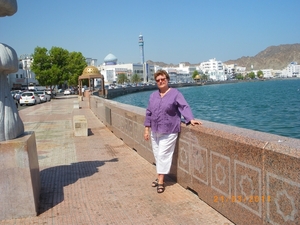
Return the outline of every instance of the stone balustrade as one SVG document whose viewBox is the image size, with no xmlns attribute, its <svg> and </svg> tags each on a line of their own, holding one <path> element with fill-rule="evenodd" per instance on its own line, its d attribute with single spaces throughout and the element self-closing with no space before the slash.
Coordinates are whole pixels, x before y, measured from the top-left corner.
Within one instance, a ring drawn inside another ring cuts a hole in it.
<svg viewBox="0 0 300 225">
<path fill-rule="evenodd" d="M 249 130 L 202 120 L 203 126 L 187 126 L 182 123 L 182 130 L 178 139 L 170 175 L 181 185 L 197 194 L 200 199 L 237 224 L 297 224 L 300 220 L 300 140 Z M 89 104 L 92 111 L 111 131 L 150 163 L 155 163 L 151 148 L 151 143 L 143 140 L 145 109 L 138 107 L 123 104 L 91 95 Z"/>
</svg>

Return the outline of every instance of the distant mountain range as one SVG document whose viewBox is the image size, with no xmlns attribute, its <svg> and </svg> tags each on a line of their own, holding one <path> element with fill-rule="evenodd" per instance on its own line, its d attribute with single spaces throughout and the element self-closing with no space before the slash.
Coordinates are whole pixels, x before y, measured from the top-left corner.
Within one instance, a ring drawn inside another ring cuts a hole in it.
<svg viewBox="0 0 300 225">
<path fill-rule="evenodd" d="M 300 65 L 300 43 L 294 44 L 285 44 L 277 46 L 271 46 L 260 52 L 256 55 L 252 57 L 244 56 L 235 60 L 229 60 L 222 63 L 229 64 L 235 64 L 238 66 L 246 67 L 246 70 L 250 70 L 252 64 L 254 70 L 265 69 L 270 69 L 281 70 L 287 66 L 291 62 L 296 61 Z M 179 66 L 174 64 L 168 64 L 161 62 L 154 62 L 148 59 L 147 63 L 151 65 L 158 65 L 162 67 L 168 67 Z M 197 66 L 201 63 L 195 64 L 191 64 L 188 62 L 182 62 L 186 65 L 193 66 Z"/>
</svg>

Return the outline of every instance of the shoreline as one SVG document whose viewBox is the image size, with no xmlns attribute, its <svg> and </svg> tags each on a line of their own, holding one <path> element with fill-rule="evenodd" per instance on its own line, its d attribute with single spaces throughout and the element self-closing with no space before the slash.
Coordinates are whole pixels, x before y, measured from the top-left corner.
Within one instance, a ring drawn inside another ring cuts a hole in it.
<svg viewBox="0 0 300 225">
<path fill-rule="evenodd" d="M 158 88 L 157 87 L 155 83 L 154 85 L 144 86 L 130 87 L 114 89 L 105 89 L 105 94 L 101 96 L 100 94 L 99 96 L 99 91 L 94 91 L 93 94 L 94 95 L 107 99 L 111 99 L 128 94 L 140 92 L 153 90 Z M 292 77 L 294 78 L 277 78 L 267 79 L 259 80 L 261 79 L 249 80 L 236 80 L 216 81 L 197 82 L 195 83 L 172 83 L 168 85 L 171 87 L 177 88 L 186 87 L 190 87 L 201 86 L 219 84 L 229 84 L 233 83 L 250 82 L 270 81 L 275 80 L 283 80 L 290 79 L 288 80 L 295 79 L 295 80 L 300 79 L 300 78 L 296 77 Z"/>
</svg>

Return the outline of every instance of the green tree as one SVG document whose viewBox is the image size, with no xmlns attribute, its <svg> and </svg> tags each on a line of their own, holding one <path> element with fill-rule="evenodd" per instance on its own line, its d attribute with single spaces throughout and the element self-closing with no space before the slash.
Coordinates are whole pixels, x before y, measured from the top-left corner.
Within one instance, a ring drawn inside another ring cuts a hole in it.
<svg viewBox="0 0 300 225">
<path fill-rule="evenodd" d="M 262 71 L 260 69 L 257 73 L 257 77 L 261 79 L 265 76 L 264 75 Z"/>
<path fill-rule="evenodd" d="M 134 74 L 131 78 L 131 82 L 134 83 L 138 83 L 142 80 L 141 79 L 138 74 Z"/>
<path fill-rule="evenodd" d="M 208 75 L 206 74 L 202 74 L 201 77 L 202 80 L 208 80 Z"/>
<path fill-rule="evenodd" d="M 46 48 L 36 47 L 32 56 L 34 60 L 31 66 L 31 70 L 36 74 L 36 78 L 39 82 L 40 85 L 49 85 L 51 81 L 50 77 L 47 76 L 48 72 L 51 68 L 51 64 L 50 59 L 48 54 L 48 50 Z"/>
<path fill-rule="evenodd" d="M 36 74 L 36 78 L 41 86 L 49 86 L 52 91 L 55 85 L 60 85 L 66 82 L 70 82 L 70 84 L 74 85 L 78 83 L 78 77 L 82 72 L 86 65 L 85 59 L 81 53 L 75 52 L 70 53 L 66 50 L 62 48 L 58 47 L 52 47 L 49 51 L 45 48 L 40 47 L 36 47 L 34 51 L 33 58 L 33 62 L 31 67 L 32 71 Z"/>
<path fill-rule="evenodd" d="M 81 52 L 70 52 L 69 55 L 67 69 L 68 67 L 69 76 L 68 81 L 69 85 L 78 85 L 78 78 L 82 73 L 84 69 L 87 65 L 84 57 Z"/>
<path fill-rule="evenodd" d="M 196 76 L 200 74 L 199 73 L 196 69 L 193 73 L 192 77 L 194 80 Z"/>
<path fill-rule="evenodd" d="M 235 75 L 235 78 L 239 80 L 244 80 L 244 76 L 240 73 L 239 73 Z"/>
<path fill-rule="evenodd" d="M 118 75 L 117 82 L 119 84 L 124 84 L 124 83 L 129 81 L 129 80 L 126 75 L 125 73 L 122 73 Z"/>
<path fill-rule="evenodd" d="M 248 75 L 248 76 L 250 79 L 254 79 L 255 77 L 255 73 L 254 72 L 250 72 Z"/>
</svg>

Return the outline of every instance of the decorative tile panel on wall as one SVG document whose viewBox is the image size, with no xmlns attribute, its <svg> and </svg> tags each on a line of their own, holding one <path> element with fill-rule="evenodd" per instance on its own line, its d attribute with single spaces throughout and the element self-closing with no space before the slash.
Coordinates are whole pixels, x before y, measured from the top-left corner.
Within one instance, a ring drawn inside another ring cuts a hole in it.
<svg viewBox="0 0 300 225">
<path fill-rule="evenodd" d="M 122 120 L 123 120 L 121 116 L 120 115 L 115 113 L 116 112 L 112 112 L 112 126 L 120 131 L 122 130 Z"/>
<path fill-rule="evenodd" d="M 189 173 L 189 156 L 190 148 L 189 143 L 184 140 L 180 140 L 179 142 L 178 149 L 178 166 L 179 168 L 187 173 Z"/>
<path fill-rule="evenodd" d="M 125 126 L 122 128 L 125 128 L 123 131 L 125 135 L 129 136 L 131 139 L 133 136 L 133 122 L 131 118 L 125 118 Z"/>
<path fill-rule="evenodd" d="M 192 157 L 191 161 L 192 167 L 192 174 L 194 178 L 207 185 L 208 185 L 209 179 L 208 171 L 209 173 L 208 164 L 208 153 L 207 149 L 201 147 L 193 144 L 192 147 Z"/>
<path fill-rule="evenodd" d="M 151 140 L 146 141 L 144 138 L 144 130 L 145 128 L 143 124 L 141 124 L 135 123 L 134 128 L 136 135 L 134 137 L 135 141 L 137 142 L 147 149 L 147 150 L 152 152 Z"/>
<path fill-rule="evenodd" d="M 300 184 L 291 180 L 277 175 L 269 172 L 265 175 L 267 176 L 267 197 L 271 198 L 266 201 L 267 205 L 267 217 L 271 224 L 300 224 Z"/>
<path fill-rule="evenodd" d="M 192 146 L 199 146 L 199 142 L 197 136 L 191 132 L 190 133 L 189 128 L 184 127 L 179 135 L 178 150 L 178 164 L 179 168 L 180 168 L 186 172 L 188 173 L 192 172 L 190 170 L 191 157 L 190 153 L 192 152 Z"/>
<path fill-rule="evenodd" d="M 118 125 L 119 130 L 123 133 L 126 129 L 126 124 L 125 117 L 123 115 L 117 114 L 116 113 L 116 117 L 118 117 L 119 124 Z"/>
<path fill-rule="evenodd" d="M 211 183 L 211 187 L 218 192 L 223 196 L 226 198 L 231 198 L 231 182 L 230 177 L 231 179 L 230 168 L 230 158 L 217 152 L 211 151 L 210 154 Z"/>
<path fill-rule="evenodd" d="M 132 133 L 132 137 L 135 142 L 143 142 L 144 139 L 142 135 L 141 137 L 141 132 L 138 132 L 140 125 L 135 122 L 133 122 Z M 140 140 L 142 141 L 137 141 Z"/>
<path fill-rule="evenodd" d="M 113 124 L 111 122 L 111 109 L 107 107 L 105 107 L 105 115 L 106 121 L 109 125 Z"/>
<path fill-rule="evenodd" d="M 231 202 L 234 202 L 240 205 L 247 210 L 248 210 L 260 217 L 262 217 L 262 204 L 267 201 L 267 196 L 262 195 L 262 182 L 261 169 L 255 167 L 239 161 L 234 159 L 234 193 L 231 197 Z"/>
</svg>

